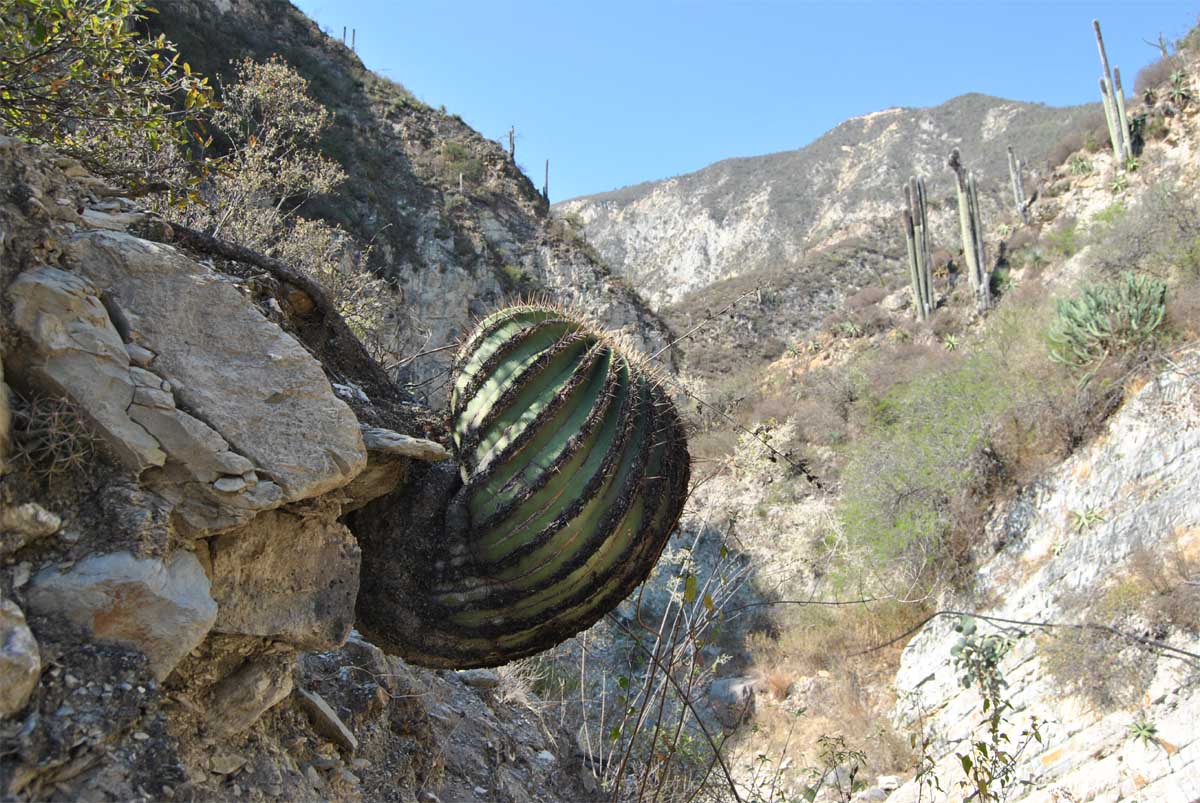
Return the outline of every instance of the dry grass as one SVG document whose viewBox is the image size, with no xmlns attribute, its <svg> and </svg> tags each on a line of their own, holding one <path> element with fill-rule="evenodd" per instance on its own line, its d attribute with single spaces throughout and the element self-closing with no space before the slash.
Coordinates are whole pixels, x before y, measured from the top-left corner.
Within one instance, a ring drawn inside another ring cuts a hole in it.
<svg viewBox="0 0 1200 803">
<path fill-rule="evenodd" d="M 907 739 L 893 730 L 889 715 L 895 701 L 892 687 L 902 643 L 856 656 L 903 633 L 923 617 L 926 609 L 919 605 L 885 602 L 839 608 L 799 606 L 779 615 L 779 637 L 758 633 L 749 637 L 747 645 L 754 662 L 754 671 L 771 703 L 758 706 L 753 723 L 753 747 L 778 764 L 786 755 L 794 758 L 791 771 L 818 764 L 818 740 L 822 735 L 841 735 L 852 746 L 865 752 L 867 773 L 882 774 L 906 771 L 915 761 Z"/>
</svg>

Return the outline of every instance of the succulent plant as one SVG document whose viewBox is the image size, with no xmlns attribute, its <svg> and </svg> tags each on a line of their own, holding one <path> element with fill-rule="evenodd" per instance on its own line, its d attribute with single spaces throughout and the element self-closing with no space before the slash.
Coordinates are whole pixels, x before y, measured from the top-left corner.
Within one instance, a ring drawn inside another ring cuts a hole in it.
<svg viewBox="0 0 1200 803">
<path fill-rule="evenodd" d="M 484 319 L 458 350 L 449 403 L 451 437 L 459 465 L 440 501 L 430 503 L 444 513 L 439 533 L 415 534 L 416 548 L 402 567 L 381 544 L 364 543 L 364 566 L 378 553 L 400 573 L 383 583 L 365 581 L 359 607 L 360 627 L 415 664 L 456 668 L 499 664 L 541 651 L 592 625 L 648 577 L 680 515 L 686 496 L 690 465 L 683 425 L 671 401 L 644 361 L 577 315 L 549 305 L 527 304 L 506 308 Z M 394 598 L 390 608 L 406 606 L 407 616 L 382 610 L 380 592 Z"/>
</svg>

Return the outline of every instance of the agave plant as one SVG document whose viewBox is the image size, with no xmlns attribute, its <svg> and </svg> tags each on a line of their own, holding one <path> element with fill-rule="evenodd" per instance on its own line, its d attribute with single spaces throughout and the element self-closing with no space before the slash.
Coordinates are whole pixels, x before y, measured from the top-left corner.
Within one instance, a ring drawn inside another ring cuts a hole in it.
<svg viewBox="0 0 1200 803">
<path fill-rule="evenodd" d="M 1076 298 L 1060 300 L 1057 305 L 1057 317 L 1048 335 L 1051 360 L 1081 369 L 1093 368 L 1111 354 L 1132 350 L 1148 341 L 1164 320 L 1166 286 L 1163 281 L 1154 277 L 1126 272 L 1117 281 L 1087 286 Z"/>
<path fill-rule="evenodd" d="M 448 420 L 458 468 L 443 491 L 431 491 L 427 500 L 442 515 L 429 532 L 411 534 L 415 548 L 406 553 L 384 539 L 366 537 L 358 625 L 374 639 L 417 664 L 452 667 L 496 665 L 543 650 L 590 626 L 627 596 L 649 574 L 679 518 L 686 495 L 690 463 L 682 424 L 672 402 L 642 358 L 575 314 L 553 306 L 529 304 L 504 309 L 484 319 L 457 351 Z"/>
</svg>

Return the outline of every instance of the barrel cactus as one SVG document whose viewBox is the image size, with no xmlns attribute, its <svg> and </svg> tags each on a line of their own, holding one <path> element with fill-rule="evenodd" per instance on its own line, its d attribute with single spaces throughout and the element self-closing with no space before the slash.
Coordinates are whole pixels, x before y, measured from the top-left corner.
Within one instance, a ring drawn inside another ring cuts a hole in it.
<svg viewBox="0 0 1200 803">
<path fill-rule="evenodd" d="M 424 496 L 431 522 L 409 537 L 415 547 L 407 556 L 397 544 L 370 537 L 364 541 L 364 586 L 359 605 L 359 627 L 415 664 L 440 667 L 493 666 L 546 649 L 595 623 L 647 577 L 682 512 L 689 476 L 689 459 L 683 426 L 671 401 L 642 360 L 575 314 L 549 305 L 527 304 L 506 308 L 482 320 L 456 353 L 448 416 L 458 467 Z"/>
</svg>

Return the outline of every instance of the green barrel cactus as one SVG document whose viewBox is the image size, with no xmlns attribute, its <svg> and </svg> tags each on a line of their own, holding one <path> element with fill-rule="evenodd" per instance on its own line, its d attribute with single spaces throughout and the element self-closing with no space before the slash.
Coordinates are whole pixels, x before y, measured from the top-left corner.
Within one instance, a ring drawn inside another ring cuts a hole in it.
<svg viewBox="0 0 1200 803">
<path fill-rule="evenodd" d="M 364 587 L 359 606 L 359 628 L 415 664 L 458 668 L 500 664 L 544 650 L 597 622 L 648 576 L 680 516 L 686 496 L 690 462 L 682 423 L 669 397 L 642 360 L 578 316 L 553 306 L 529 304 L 504 309 L 484 319 L 457 351 L 448 417 L 458 470 L 424 500 L 431 507 L 434 536 L 416 532 L 417 548 L 405 559 L 369 536 L 364 543 Z M 377 555 L 385 568 L 366 569 Z"/>
</svg>

